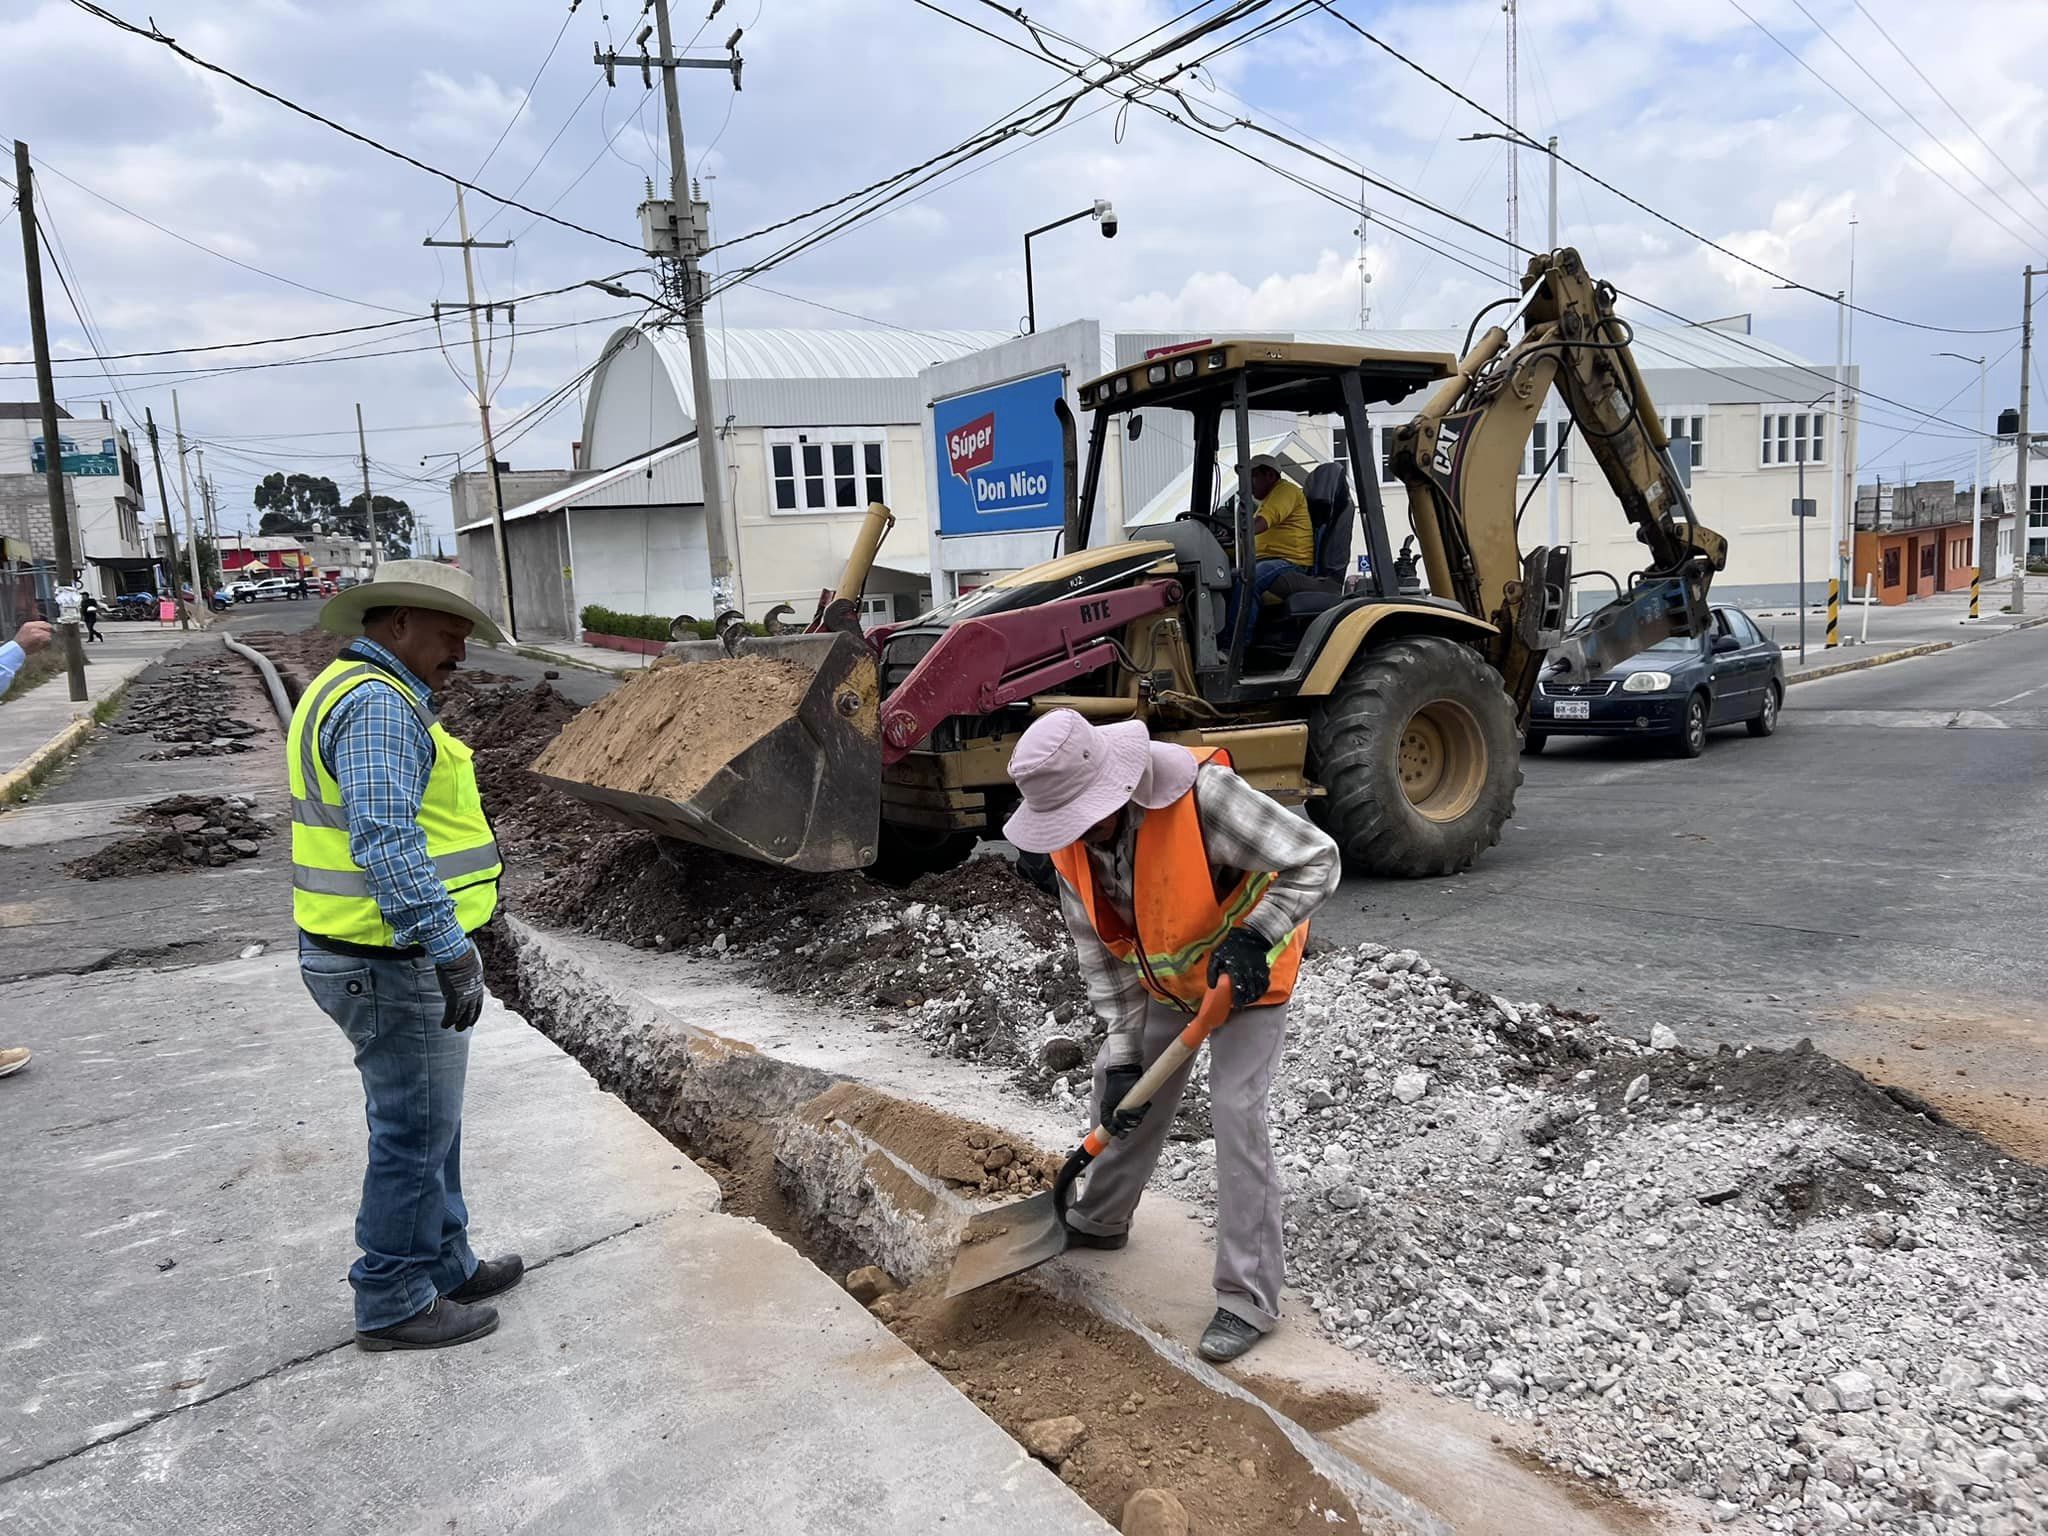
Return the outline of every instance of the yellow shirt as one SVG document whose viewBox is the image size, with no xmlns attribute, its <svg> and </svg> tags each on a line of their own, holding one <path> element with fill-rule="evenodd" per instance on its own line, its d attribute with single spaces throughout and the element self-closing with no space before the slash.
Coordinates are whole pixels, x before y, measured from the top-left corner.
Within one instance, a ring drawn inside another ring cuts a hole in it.
<svg viewBox="0 0 2048 1536">
<path fill-rule="evenodd" d="M 1259 559 L 1284 559 L 1305 568 L 1312 567 L 1314 562 L 1314 532 L 1309 509 L 1302 488 L 1284 476 L 1257 508 L 1257 514 L 1265 519 L 1268 527 L 1255 536 L 1255 556 Z"/>
</svg>

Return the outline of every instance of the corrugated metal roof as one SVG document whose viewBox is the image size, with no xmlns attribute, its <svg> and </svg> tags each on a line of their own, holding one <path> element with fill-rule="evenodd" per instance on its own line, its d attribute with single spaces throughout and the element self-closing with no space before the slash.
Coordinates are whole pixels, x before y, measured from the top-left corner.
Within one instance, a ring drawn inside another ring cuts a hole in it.
<svg viewBox="0 0 2048 1536">
<path fill-rule="evenodd" d="M 1811 361 L 1782 346 L 1749 334 L 1725 332 L 1708 326 L 1657 328 L 1636 326 L 1634 346 L 1654 359 L 1645 366 L 1712 368 L 1811 367 Z M 1343 345 L 1360 344 L 1408 350 L 1461 353 L 1465 333 L 1462 329 L 1370 330 L 1305 330 L 1289 333 L 1295 341 Z"/>
<path fill-rule="evenodd" d="M 878 329 L 833 328 L 766 328 L 711 331 L 707 337 L 707 354 L 715 380 L 860 380 L 915 379 L 920 369 L 1009 340 L 1009 333 L 980 330 L 944 330 L 912 333 Z M 690 397 L 690 375 L 686 339 L 678 328 L 656 328 L 643 331 L 659 348 L 686 403 Z"/>
<path fill-rule="evenodd" d="M 696 439 L 692 437 L 576 480 L 549 493 L 504 511 L 508 522 L 568 508 L 634 507 L 702 504 L 703 492 Z M 487 514 L 457 529 L 458 533 L 491 525 Z"/>
</svg>

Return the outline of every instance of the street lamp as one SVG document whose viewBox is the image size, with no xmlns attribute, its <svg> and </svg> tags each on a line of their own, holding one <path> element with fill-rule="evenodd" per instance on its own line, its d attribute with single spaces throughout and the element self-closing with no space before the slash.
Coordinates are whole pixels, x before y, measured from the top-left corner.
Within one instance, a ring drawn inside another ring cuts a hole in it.
<svg viewBox="0 0 2048 1536">
<path fill-rule="evenodd" d="M 1845 290 L 1838 290 L 1834 297 L 1838 312 L 1836 361 L 1833 387 L 1829 396 L 1836 456 L 1830 518 L 1826 648 L 1839 646 L 1839 607 L 1845 581 L 1846 545 L 1853 537 L 1853 515 L 1847 519 L 1851 525 L 1845 533 L 1845 514 L 1853 511 L 1853 479 L 1849 448 L 1849 429 L 1844 407 L 1846 376 L 1848 306 Z M 1797 283 L 1773 284 L 1773 288 L 1812 291 Z M 1853 580 L 1853 567 L 1846 572 L 1846 580 Z M 1804 550 L 1804 532 L 1802 527 L 1802 557 Z"/>
<path fill-rule="evenodd" d="M 1114 238 L 1118 229 L 1118 218 L 1109 201 L 1097 200 L 1089 207 L 1026 232 L 1024 243 L 1027 292 L 1027 317 L 1026 334 L 1035 334 L 1035 300 L 1031 248 L 1032 237 L 1084 218 L 1094 218 L 1100 225 L 1104 238 Z"/>
<path fill-rule="evenodd" d="M 1982 489 L 1985 470 L 1984 456 L 1986 395 L 1986 356 L 1973 357 L 1953 352 L 1940 352 L 1934 355 L 1975 363 L 1979 369 L 1979 422 L 1973 494 L 1972 545 L 1973 566 L 1968 621 L 1976 621 L 1980 618 L 1979 603 L 1982 573 L 1981 550 Z"/>
</svg>

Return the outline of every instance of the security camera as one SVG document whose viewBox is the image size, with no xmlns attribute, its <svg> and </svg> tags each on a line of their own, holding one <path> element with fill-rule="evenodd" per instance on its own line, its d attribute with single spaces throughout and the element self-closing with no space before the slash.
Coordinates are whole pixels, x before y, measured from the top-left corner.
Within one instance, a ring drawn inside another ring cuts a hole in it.
<svg viewBox="0 0 2048 1536">
<path fill-rule="evenodd" d="M 1115 238 L 1118 226 L 1118 216 L 1109 202 L 1099 200 L 1094 205 L 1093 214 L 1100 224 L 1102 233 L 1105 238 Z"/>
</svg>

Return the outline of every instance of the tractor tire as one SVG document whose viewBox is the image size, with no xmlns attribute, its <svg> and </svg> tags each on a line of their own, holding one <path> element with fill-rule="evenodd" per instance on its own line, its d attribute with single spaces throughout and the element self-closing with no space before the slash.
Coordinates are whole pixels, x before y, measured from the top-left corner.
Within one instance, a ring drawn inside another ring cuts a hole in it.
<svg viewBox="0 0 2048 1536">
<path fill-rule="evenodd" d="M 863 871 L 871 880 L 896 889 L 906 887 L 925 875 L 947 871 L 968 860 L 980 839 L 972 832 L 943 833 L 886 824 L 881 829 L 876 860 Z"/>
<path fill-rule="evenodd" d="M 1309 801 L 1311 817 L 1333 836 L 1352 872 L 1402 878 L 1448 876 L 1463 870 L 1499 839 L 1522 781 L 1514 706 L 1496 673 L 1475 650 L 1440 636 L 1406 636 L 1358 654 L 1330 696 L 1317 705 L 1310 717 L 1307 771 L 1326 793 Z"/>
</svg>

